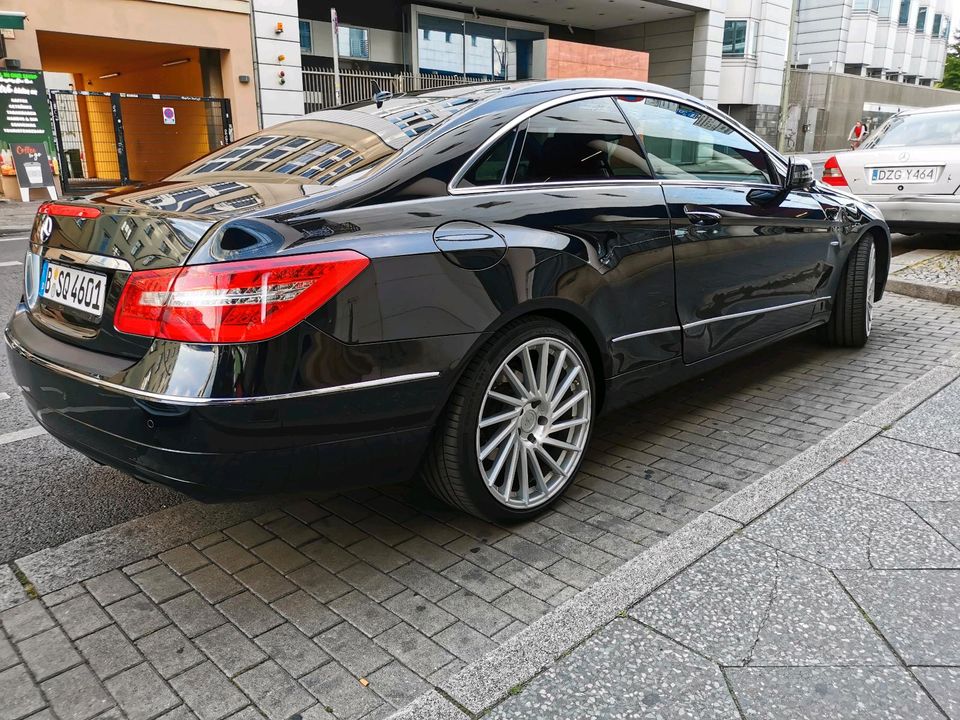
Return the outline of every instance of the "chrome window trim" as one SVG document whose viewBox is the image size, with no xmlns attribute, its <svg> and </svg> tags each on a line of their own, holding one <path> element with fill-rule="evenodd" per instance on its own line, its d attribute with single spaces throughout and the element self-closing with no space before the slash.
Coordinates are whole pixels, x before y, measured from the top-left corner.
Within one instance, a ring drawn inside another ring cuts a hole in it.
<svg viewBox="0 0 960 720">
<path fill-rule="evenodd" d="M 723 321 L 783 310 L 824 301 L 829 298 L 819 297 L 806 300 L 737 313 L 715 317 L 682 325 L 684 331 L 689 329 Z"/>
<path fill-rule="evenodd" d="M 680 331 L 684 328 L 680 326 L 671 326 L 667 327 L 659 328 L 627 334 L 613 338 L 612 343 L 620 342 L 641 337 L 669 332 Z"/>
<path fill-rule="evenodd" d="M 212 406 L 248 404 L 295 399 L 341 393 L 434 378 L 440 375 L 439 371 L 415 373 L 301 391 L 261 396 L 233 398 L 202 398 L 171 395 L 151 392 L 128 387 L 63 367 L 36 355 L 25 348 L 10 335 L 9 331 L 5 331 L 4 338 L 7 345 L 27 360 L 55 373 L 84 383 L 99 388 L 144 401 L 185 406 Z"/>
<path fill-rule="evenodd" d="M 31 251 L 35 251 L 40 257 L 56 261 L 65 261 L 84 266 L 110 270 L 132 272 L 132 266 L 124 259 L 110 256 L 100 255 L 74 250 L 59 248 L 48 247 L 31 242 Z"/>
<path fill-rule="evenodd" d="M 680 98 L 661 92 L 626 88 L 618 89 L 602 89 L 583 91 L 545 101 L 525 111 L 500 128 L 476 149 L 448 183 L 447 190 L 450 195 L 467 195 L 485 192 L 497 192 L 526 188 L 547 188 L 569 186 L 623 184 L 692 184 L 725 187 L 733 185 L 740 187 L 781 188 L 773 182 L 759 183 L 702 180 L 698 178 L 665 180 L 655 178 L 647 179 L 623 179 L 568 181 L 549 183 L 504 184 L 464 187 L 457 187 L 473 164 L 479 161 L 488 149 L 505 135 L 535 115 L 556 106 L 580 100 L 601 97 L 615 98 L 622 95 L 632 94 L 679 103 L 685 103 L 727 125 L 747 139 L 772 160 L 777 174 L 783 170 L 777 164 L 782 159 L 772 154 L 761 140 L 731 119 L 720 118 L 708 108 L 702 106 L 696 98 Z M 625 120 L 636 135 L 636 129 Z"/>
</svg>

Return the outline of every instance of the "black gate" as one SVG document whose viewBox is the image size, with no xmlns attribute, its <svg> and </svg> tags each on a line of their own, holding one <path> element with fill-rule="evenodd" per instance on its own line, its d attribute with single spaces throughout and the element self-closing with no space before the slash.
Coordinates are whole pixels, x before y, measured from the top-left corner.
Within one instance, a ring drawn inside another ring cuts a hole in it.
<svg viewBox="0 0 960 720">
<path fill-rule="evenodd" d="M 61 175 L 64 192 L 79 193 L 122 185 L 160 180 L 200 157 L 233 141 L 230 101 L 226 98 L 51 90 L 49 95 Z"/>
</svg>

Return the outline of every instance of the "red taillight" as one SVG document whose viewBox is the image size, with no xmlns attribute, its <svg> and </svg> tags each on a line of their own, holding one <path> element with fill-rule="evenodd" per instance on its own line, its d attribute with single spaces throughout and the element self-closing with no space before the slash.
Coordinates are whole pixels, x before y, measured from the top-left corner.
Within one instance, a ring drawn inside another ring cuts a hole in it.
<svg viewBox="0 0 960 720">
<path fill-rule="evenodd" d="M 848 184 L 841 170 L 838 162 L 836 156 L 832 156 L 825 162 L 822 179 L 825 183 L 834 186 L 839 186 L 846 187 Z"/>
<path fill-rule="evenodd" d="M 45 215 L 91 219 L 101 216 L 101 212 L 97 207 L 48 202 L 41 205 L 38 209 L 38 215 Z"/>
<path fill-rule="evenodd" d="M 115 327 L 119 332 L 194 343 L 243 343 L 261 341 L 280 335 L 309 316 L 353 280 L 370 263 L 367 257 L 353 251 L 336 251 L 324 253 L 135 272 L 130 275 L 119 301 L 114 320 Z"/>
</svg>

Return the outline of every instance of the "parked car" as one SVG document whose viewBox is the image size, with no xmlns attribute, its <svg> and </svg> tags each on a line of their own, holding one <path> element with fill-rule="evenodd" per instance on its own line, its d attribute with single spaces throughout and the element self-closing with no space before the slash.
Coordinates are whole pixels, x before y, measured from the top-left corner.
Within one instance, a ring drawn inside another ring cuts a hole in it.
<svg viewBox="0 0 960 720">
<path fill-rule="evenodd" d="M 321 112 L 263 130 L 186 167 L 159 185 L 121 190 L 85 201 L 48 203 L 39 210 L 26 259 L 25 293 L 5 332 L 11 367 L 33 414 L 52 435 L 95 460 L 200 497 L 342 488 L 421 476 L 440 499 L 478 515 L 497 519 L 529 517 L 556 500 L 577 474 L 599 414 L 818 325 L 830 344 L 863 346 L 871 332 L 873 306 L 883 292 L 890 256 L 889 231 L 875 208 L 814 181 L 809 163 L 786 160 L 756 135 L 692 97 L 657 85 L 601 80 L 502 83 L 408 94 Z"/>
<path fill-rule="evenodd" d="M 858 150 L 839 153 L 827 160 L 824 167 L 823 182 L 847 191 L 875 205 L 881 212 L 893 232 L 951 231 L 960 232 L 960 136 L 960 105 L 947 106 L 904 111 L 892 116 L 873 133 Z"/>
</svg>

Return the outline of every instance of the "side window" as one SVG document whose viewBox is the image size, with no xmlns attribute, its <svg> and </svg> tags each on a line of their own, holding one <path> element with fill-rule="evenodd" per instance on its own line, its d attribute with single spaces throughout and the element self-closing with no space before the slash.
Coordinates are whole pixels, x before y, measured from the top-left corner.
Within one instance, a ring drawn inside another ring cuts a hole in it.
<svg viewBox="0 0 960 720">
<path fill-rule="evenodd" d="M 513 129 L 497 141 L 468 171 L 463 177 L 460 184 L 466 186 L 482 186 L 503 184 L 505 180 L 505 175 L 517 132 Z"/>
<path fill-rule="evenodd" d="M 663 179 L 694 179 L 739 182 L 771 182 L 767 158 L 763 152 L 730 126 L 708 114 L 689 106 L 667 100 L 637 97 L 623 97 L 616 100 L 642 140 L 648 159 L 656 176 Z"/>
<path fill-rule="evenodd" d="M 533 117 L 528 121 L 512 180 L 513 184 L 633 178 L 650 179 L 652 175 L 634 134 L 623 118 L 612 98 L 605 97 L 575 101 L 550 108 Z"/>
</svg>

